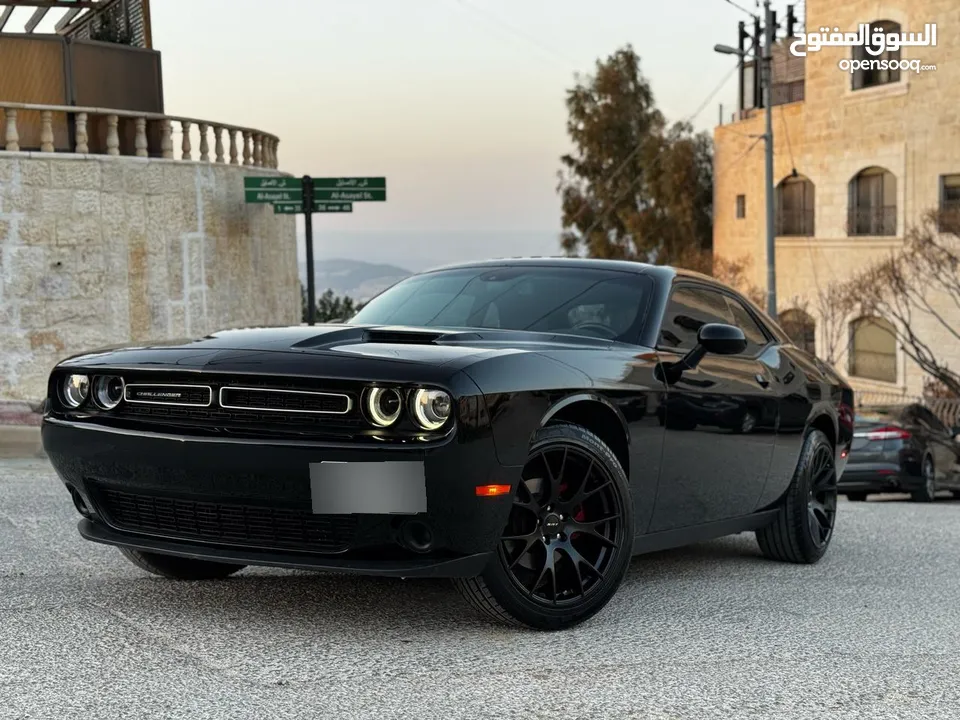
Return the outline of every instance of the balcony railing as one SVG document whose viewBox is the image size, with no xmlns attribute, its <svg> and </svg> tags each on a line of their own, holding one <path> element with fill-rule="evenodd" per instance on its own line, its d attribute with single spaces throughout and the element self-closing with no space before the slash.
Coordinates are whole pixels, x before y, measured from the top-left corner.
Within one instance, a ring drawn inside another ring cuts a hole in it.
<svg viewBox="0 0 960 720">
<path fill-rule="evenodd" d="M 814 208 L 805 208 L 797 210 L 779 210 L 776 216 L 776 234 L 779 236 L 814 236 Z"/>
<path fill-rule="evenodd" d="M 883 207 L 855 208 L 850 210 L 848 221 L 848 234 L 852 236 L 895 236 L 897 229 L 897 206 L 881 206 Z"/>
<path fill-rule="evenodd" d="M 805 81 L 801 79 L 796 81 L 788 82 L 774 83 L 771 87 L 771 94 L 772 106 L 781 105 L 796 102 L 802 102 L 805 98 Z"/>
<path fill-rule="evenodd" d="M 278 168 L 277 148 L 280 140 L 275 136 L 256 129 L 192 118 L 101 108 L 0 102 L 4 117 L 0 129 L 0 151 L 37 150 L 42 153 L 62 152 L 114 156 L 148 157 L 272 168 Z M 174 132 L 179 133 L 179 158 L 174 153 Z M 213 151 L 210 145 L 211 135 L 213 139 Z M 199 150 L 195 154 L 194 142 Z"/>
<path fill-rule="evenodd" d="M 960 234 L 960 201 L 952 200 L 945 200 L 942 204 L 941 211 L 939 217 L 939 232 L 948 233 Z"/>
</svg>

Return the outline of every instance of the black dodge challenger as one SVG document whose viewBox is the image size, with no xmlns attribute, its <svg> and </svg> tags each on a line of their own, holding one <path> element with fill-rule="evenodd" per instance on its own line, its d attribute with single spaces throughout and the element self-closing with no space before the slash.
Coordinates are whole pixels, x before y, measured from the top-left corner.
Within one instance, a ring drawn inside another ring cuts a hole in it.
<svg viewBox="0 0 960 720">
<path fill-rule="evenodd" d="M 381 293 L 346 324 L 224 331 L 195 341 L 99 351 L 63 360 L 51 374 L 42 432 L 45 449 L 81 516 L 79 531 L 88 540 L 114 545 L 139 568 L 171 579 L 222 579 L 250 564 L 406 577 L 450 577 L 468 601 L 485 614 L 514 625 L 557 630 L 588 619 L 610 600 L 627 572 L 631 556 L 753 530 L 766 557 L 793 563 L 816 563 L 831 541 L 837 509 L 837 486 L 853 436 L 853 392 L 833 370 L 793 345 L 780 327 L 736 292 L 704 276 L 667 267 L 616 261 L 530 258 L 468 264 L 418 274 Z"/>
</svg>

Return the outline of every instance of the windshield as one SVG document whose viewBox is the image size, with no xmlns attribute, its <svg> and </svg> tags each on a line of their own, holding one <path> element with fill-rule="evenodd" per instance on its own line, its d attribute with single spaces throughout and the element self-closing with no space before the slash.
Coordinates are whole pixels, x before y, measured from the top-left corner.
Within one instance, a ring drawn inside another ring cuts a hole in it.
<svg viewBox="0 0 960 720">
<path fill-rule="evenodd" d="M 637 342 L 652 283 L 648 277 L 632 273 L 586 270 L 582 268 L 504 267 L 462 269 L 432 272 L 412 277 L 399 283 L 375 298 L 350 320 L 350 324 L 466 328 L 488 328 L 571 334 L 629 342 Z"/>
</svg>

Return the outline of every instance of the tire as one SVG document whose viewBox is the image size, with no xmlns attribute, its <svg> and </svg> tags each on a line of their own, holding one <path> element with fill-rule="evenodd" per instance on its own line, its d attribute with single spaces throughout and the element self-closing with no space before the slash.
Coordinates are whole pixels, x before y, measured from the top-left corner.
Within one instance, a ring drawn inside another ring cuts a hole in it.
<svg viewBox="0 0 960 720">
<path fill-rule="evenodd" d="M 797 468 L 775 522 L 755 532 L 762 554 L 768 558 L 784 562 L 803 564 L 814 564 L 823 557 L 832 538 L 837 506 L 837 480 L 833 447 L 823 432 L 811 428 L 806 435 Z"/>
<path fill-rule="evenodd" d="M 555 631 L 579 625 L 600 611 L 617 592 L 631 561 L 634 532 L 633 506 L 627 477 L 615 454 L 598 436 L 579 426 L 563 423 L 542 428 L 535 437 L 516 493 L 511 513 L 490 563 L 479 577 L 453 580 L 458 590 L 473 607 L 490 618 L 512 626 Z"/>
<path fill-rule="evenodd" d="M 223 579 L 243 569 L 246 566 L 194 559 L 148 552 L 120 547 L 120 552 L 131 562 L 144 571 L 169 579 L 191 581 Z"/>
<path fill-rule="evenodd" d="M 911 493 L 912 500 L 915 502 L 923 502 L 927 503 L 936 501 L 936 490 L 935 469 L 932 457 L 928 455 L 923 458 L 921 469 L 921 473 L 923 480 L 923 485 Z"/>
<path fill-rule="evenodd" d="M 847 500 L 854 502 L 861 502 L 866 501 L 867 497 L 867 493 L 863 492 L 852 492 L 850 493 L 846 493 Z"/>
</svg>

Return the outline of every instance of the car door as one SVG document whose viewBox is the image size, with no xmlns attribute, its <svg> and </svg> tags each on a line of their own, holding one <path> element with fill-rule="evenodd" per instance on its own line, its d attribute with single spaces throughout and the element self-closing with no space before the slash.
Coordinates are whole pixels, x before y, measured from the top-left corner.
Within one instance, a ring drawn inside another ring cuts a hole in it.
<svg viewBox="0 0 960 720">
<path fill-rule="evenodd" d="M 762 492 L 773 453 L 778 417 L 778 405 L 771 374 L 759 359 L 765 347 L 751 341 L 743 354 L 731 356 L 706 355 L 693 370 L 686 370 L 667 389 L 661 420 L 665 427 L 664 450 L 658 494 L 650 531 L 660 531 L 724 520 L 752 513 Z M 698 329 L 708 323 L 737 324 L 723 291 L 705 283 L 680 280 L 674 287 L 663 318 L 657 351 L 661 363 L 675 363 L 697 345 Z"/>
<path fill-rule="evenodd" d="M 934 466 L 937 484 L 949 484 L 957 462 L 956 444 L 952 437 L 951 429 L 939 420 L 933 412 L 923 406 L 916 406 L 914 410 L 915 423 L 918 428 L 922 443 L 934 460 Z"/>
</svg>

